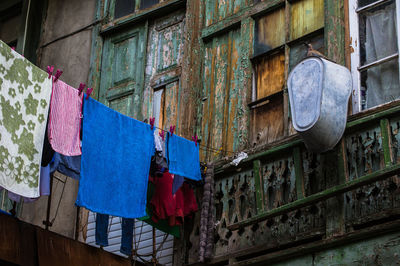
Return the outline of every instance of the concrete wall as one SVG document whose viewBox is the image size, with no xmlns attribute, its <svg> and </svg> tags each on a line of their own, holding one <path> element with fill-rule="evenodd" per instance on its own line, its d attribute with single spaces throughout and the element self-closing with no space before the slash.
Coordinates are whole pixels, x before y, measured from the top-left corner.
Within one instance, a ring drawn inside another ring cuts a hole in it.
<svg viewBox="0 0 400 266">
<path fill-rule="evenodd" d="M 87 83 L 90 66 L 91 42 L 92 29 L 90 28 L 83 31 L 53 43 L 39 50 L 38 65 L 45 70 L 47 65 L 52 65 L 64 71 L 60 79 L 77 88 L 81 82 Z M 50 0 L 48 4 L 46 18 L 42 31 L 41 46 L 60 37 L 75 31 L 93 22 L 96 5 L 96 0 L 71 0 L 67 1 L 63 0 Z M 77 209 L 74 204 L 76 199 L 78 187 L 78 182 L 70 178 L 58 174 L 59 180 L 54 178 L 50 217 L 50 221 L 54 218 L 54 222 L 50 229 L 52 231 L 73 238 L 75 235 L 75 228 Z M 48 197 L 41 197 L 37 202 L 23 205 L 22 212 L 20 218 L 25 221 L 39 226 L 44 227 L 43 221 L 46 221 L 46 214 Z M 64 193 L 62 191 L 65 184 Z"/>
</svg>

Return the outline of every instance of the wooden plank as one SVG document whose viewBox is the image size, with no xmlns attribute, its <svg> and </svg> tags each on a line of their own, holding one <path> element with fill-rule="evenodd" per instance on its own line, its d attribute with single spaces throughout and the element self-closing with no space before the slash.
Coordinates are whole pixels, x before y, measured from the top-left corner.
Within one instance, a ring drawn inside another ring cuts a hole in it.
<svg viewBox="0 0 400 266">
<path fill-rule="evenodd" d="M 264 208 L 264 202 L 263 184 L 262 171 L 261 164 L 260 160 L 254 160 L 253 163 L 253 168 L 255 184 L 256 198 L 257 210 L 257 214 L 259 214 L 263 212 Z"/>
<path fill-rule="evenodd" d="M 320 192 L 277 208 L 270 211 L 261 215 L 258 215 L 252 218 L 242 222 L 230 225 L 227 227 L 231 230 L 236 230 L 240 227 L 248 226 L 248 225 L 291 211 L 298 209 L 302 207 L 308 206 L 312 204 L 344 193 L 360 187 L 386 178 L 400 173 L 400 163 L 395 165 L 391 166 L 356 179 L 350 181 L 346 183 L 335 186 Z"/>
<path fill-rule="evenodd" d="M 382 147 L 383 149 L 385 166 L 388 167 L 388 166 L 392 165 L 393 161 L 394 161 L 393 156 L 393 152 L 391 147 L 390 124 L 389 120 L 386 118 L 381 120 L 380 119 L 380 124 L 382 139 Z"/>
<path fill-rule="evenodd" d="M 285 54 L 281 52 L 280 53 L 263 58 L 257 62 L 255 67 L 256 69 L 257 98 L 258 99 L 271 95 L 283 90 L 285 82 Z"/>
<path fill-rule="evenodd" d="M 345 62 L 345 36 L 344 30 L 345 26 L 344 15 L 344 0 L 338 0 L 336 1 L 325 1 L 325 30 L 324 32 L 325 38 L 326 56 L 333 61 L 344 66 Z"/>
<path fill-rule="evenodd" d="M 0 259 L 5 261 L 19 265 L 33 266 L 38 265 L 36 252 L 37 246 L 35 236 L 35 230 L 34 226 L 19 221 L 15 218 L 4 214 L 0 214 Z"/>
<path fill-rule="evenodd" d="M 257 19 L 255 23 L 255 39 L 254 43 L 256 55 L 265 52 L 282 45 L 285 43 L 285 34 L 283 34 L 285 31 L 285 8 L 279 8 L 269 13 L 264 16 Z"/>
<path fill-rule="evenodd" d="M 294 40 L 307 34 L 324 27 L 324 0 L 305 0 L 293 2 L 291 6 L 290 37 L 291 40 Z"/>
<path fill-rule="evenodd" d="M 303 164 L 301 154 L 301 150 L 299 146 L 297 146 L 293 148 L 293 157 L 295 170 L 296 182 L 296 191 L 297 199 L 303 199 L 305 196 L 304 181 L 304 177 L 303 172 L 304 174 L 303 168 Z"/>
</svg>

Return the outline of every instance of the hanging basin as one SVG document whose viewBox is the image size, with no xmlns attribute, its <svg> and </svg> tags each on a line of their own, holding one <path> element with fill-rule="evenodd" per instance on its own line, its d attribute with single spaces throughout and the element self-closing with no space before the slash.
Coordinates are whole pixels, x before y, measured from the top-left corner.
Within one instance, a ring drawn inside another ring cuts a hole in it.
<svg viewBox="0 0 400 266">
<path fill-rule="evenodd" d="M 347 119 L 348 103 L 352 88 L 352 79 L 350 71 L 345 67 L 319 57 L 308 57 L 299 63 L 291 72 L 288 79 L 288 88 L 293 127 L 300 134 L 309 150 L 316 153 L 324 152 L 333 148 L 340 140 L 345 130 Z"/>
</svg>

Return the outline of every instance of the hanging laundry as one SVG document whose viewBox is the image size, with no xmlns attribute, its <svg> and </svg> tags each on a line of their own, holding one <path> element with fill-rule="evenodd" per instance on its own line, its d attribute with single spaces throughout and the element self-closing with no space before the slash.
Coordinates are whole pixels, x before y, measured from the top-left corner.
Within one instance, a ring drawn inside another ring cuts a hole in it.
<svg viewBox="0 0 400 266">
<path fill-rule="evenodd" d="M 174 175 L 173 181 L 172 192 L 173 196 L 183 184 L 184 182 L 184 177 L 183 177 L 179 175 Z"/>
<path fill-rule="evenodd" d="M 82 152 L 79 190 L 76 204 L 92 211 L 127 218 L 138 218 L 146 215 L 146 197 L 151 156 L 154 150 L 154 142 L 153 131 L 149 125 L 121 114 L 90 98 L 84 98 L 84 102 Z"/>
<path fill-rule="evenodd" d="M 198 211 L 198 207 L 196 199 L 193 188 L 187 183 L 185 182 L 180 189 L 182 191 L 182 195 L 184 200 L 184 206 L 183 211 L 184 217 L 187 217 Z"/>
<path fill-rule="evenodd" d="M 200 164 L 199 157 L 199 146 L 194 144 L 194 142 L 178 136 L 174 134 L 168 134 L 167 145 L 167 156 L 169 169 L 170 173 L 179 175 L 192 180 L 199 181 L 201 180 Z"/>
<path fill-rule="evenodd" d="M 57 153 L 55 153 L 53 162 L 50 163 L 50 172 L 52 173 L 56 171 L 60 172 L 60 173 L 75 179 L 80 179 L 81 157 L 81 155 L 75 156 L 65 156 L 61 154 Z"/>
<path fill-rule="evenodd" d="M 177 205 L 176 195 L 172 195 L 172 191 L 173 177 L 167 170 L 162 177 L 158 177 L 152 178 L 152 182 L 154 183 L 155 189 L 153 197 L 151 200 L 151 204 L 153 208 L 153 214 L 152 218 L 154 222 L 157 222 L 158 220 L 169 219 L 170 223 L 168 224 L 171 226 L 178 224 L 182 224 L 184 215 L 183 212 L 183 202 Z M 179 193 L 183 193 L 180 190 Z M 179 198 L 182 199 L 183 197 Z"/>
<path fill-rule="evenodd" d="M 213 164 L 207 164 L 206 176 L 205 181 L 203 197 L 202 202 L 202 206 L 200 222 L 200 231 L 199 254 L 199 260 L 202 264 L 207 259 L 211 258 L 213 253 L 214 237 L 214 226 L 215 222 L 214 207 L 214 168 Z"/>
<path fill-rule="evenodd" d="M 52 148 L 50 143 L 48 139 L 48 122 L 46 122 L 46 128 L 45 135 L 44 139 L 42 156 L 41 165 L 43 167 L 48 165 L 52 160 L 55 152 Z"/>
<path fill-rule="evenodd" d="M 150 171 L 150 175 L 154 177 L 162 177 L 165 171 L 168 170 L 168 165 L 165 158 L 163 157 L 161 152 L 157 151 L 156 151 L 154 155 L 151 159 Z"/>
<path fill-rule="evenodd" d="M 40 196 L 46 196 L 50 195 L 50 169 L 50 165 L 49 165 L 45 167 L 41 167 L 40 174 Z M 23 197 L 19 195 L 9 191 L 8 194 L 9 199 L 10 199 L 16 202 L 20 202 L 22 198 L 24 202 L 25 203 L 30 203 L 35 201 L 39 198 L 31 198 Z"/>
<path fill-rule="evenodd" d="M 54 83 L 50 106 L 48 135 L 51 145 L 54 150 L 59 153 L 68 156 L 72 156 L 81 155 L 80 138 L 81 115 L 82 109 L 82 102 L 83 94 L 79 95 L 79 91 L 60 80 Z"/>
<path fill-rule="evenodd" d="M 170 226 L 169 223 L 169 219 L 159 220 L 156 222 L 154 222 L 151 217 L 153 216 L 153 208 L 151 204 L 151 201 L 154 195 L 155 191 L 155 185 L 151 182 L 153 181 L 152 177 L 150 177 L 151 183 L 150 181 L 148 185 L 147 198 L 147 204 L 146 211 L 147 215 L 138 219 L 156 228 L 161 231 L 179 238 L 180 236 L 180 230 L 179 226 Z"/>
<path fill-rule="evenodd" d="M 122 218 L 121 227 L 121 231 L 122 231 L 120 251 L 123 254 L 130 256 L 132 253 L 133 231 L 134 223 L 134 219 L 130 219 Z M 95 238 L 96 244 L 104 247 L 108 246 L 108 237 L 109 219 L 109 215 L 97 213 L 96 215 L 96 219 Z"/>
<path fill-rule="evenodd" d="M 41 70 L 7 46 L 4 42 L 0 41 L 0 84 L 1 88 L 0 93 L 0 166 L 0 186 L 14 193 L 25 197 L 34 198 L 40 196 L 40 181 L 39 179 L 43 145 L 52 86 L 52 80 L 47 78 L 47 74 Z"/>
</svg>

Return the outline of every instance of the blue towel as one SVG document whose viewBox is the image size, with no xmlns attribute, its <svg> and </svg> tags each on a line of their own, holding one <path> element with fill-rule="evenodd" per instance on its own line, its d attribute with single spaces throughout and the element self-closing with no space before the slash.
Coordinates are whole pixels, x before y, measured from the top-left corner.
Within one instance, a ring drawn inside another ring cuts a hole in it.
<svg viewBox="0 0 400 266">
<path fill-rule="evenodd" d="M 54 160 L 50 163 L 50 172 L 52 173 L 57 170 L 59 172 L 65 175 L 78 180 L 80 179 L 81 156 L 82 155 L 72 156 L 66 156 L 55 152 L 54 156 Z"/>
<path fill-rule="evenodd" d="M 201 174 L 199 156 L 199 146 L 194 144 L 194 142 L 178 136 L 174 134 L 168 134 L 167 145 L 167 154 L 169 170 L 170 173 L 182 176 L 186 178 L 191 179 L 197 181 L 201 181 Z"/>
<path fill-rule="evenodd" d="M 154 150 L 154 142 L 153 131 L 149 125 L 121 114 L 90 98 L 84 101 L 82 151 L 80 181 L 76 205 L 84 207 L 94 212 L 127 218 L 138 218 L 146 215 L 146 204 L 148 179 L 151 157 Z"/>
</svg>

